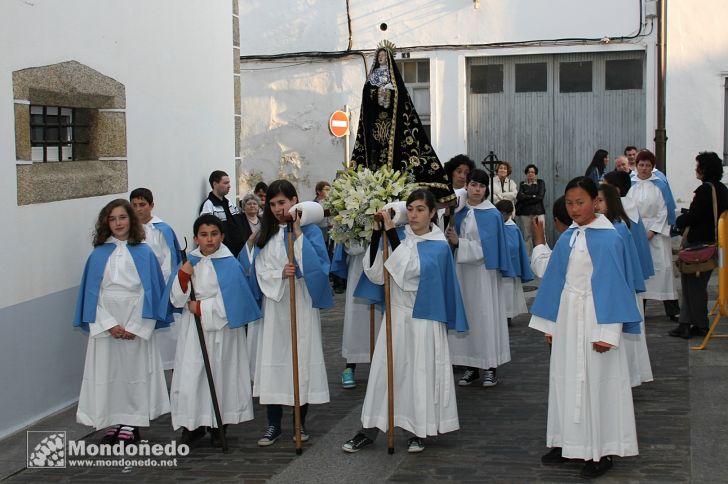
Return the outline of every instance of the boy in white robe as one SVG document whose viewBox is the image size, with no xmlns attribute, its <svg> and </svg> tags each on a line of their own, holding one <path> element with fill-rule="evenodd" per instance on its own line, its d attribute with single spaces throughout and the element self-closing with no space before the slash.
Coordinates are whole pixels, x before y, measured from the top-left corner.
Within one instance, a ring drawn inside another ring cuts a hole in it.
<svg viewBox="0 0 728 484">
<path fill-rule="evenodd" d="M 243 274 L 243 269 L 227 247 L 222 242 L 224 235 L 221 221 L 210 213 L 199 217 L 194 224 L 194 240 L 198 246 L 171 281 L 170 299 L 174 307 L 184 308 L 179 323 L 180 327 L 175 368 L 171 386 L 172 425 L 174 429 L 184 428 L 180 442 L 187 444 L 204 436 L 205 426 L 215 428 L 211 432 L 213 446 L 218 444 L 220 430 L 215 417 L 194 315 L 200 318 L 221 414 L 223 425 L 235 424 L 253 419 L 253 405 L 251 396 L 249 363 L 244 325 L 259 318 L 260 313 Z M 192 286 L 195 292 L 196 300 L 190 300 Z"/>
<path fill-rule="evenodd" d="M 154 201 L 152 192 L 146 188 L 135 188 L 130 194 L 130 202 L 135 212 L 143 225 L 146 237 L 145 241 L 152 249 L 159 263 L 165 282 L 169 279 L 170 274 L 177 269 L 180 262 L 180 248 L 176 235 L 171 227 L 158 217 L 153 215 Z M 177 327 L 173 320 L 169 320 L 170 325 L 158 331 L 157 341 L 165 370 L 171 370 L 174 366 L 175 352 L 177 341 Z M 178 319 L 175 312 L 172 319 Z"/>
</svg>

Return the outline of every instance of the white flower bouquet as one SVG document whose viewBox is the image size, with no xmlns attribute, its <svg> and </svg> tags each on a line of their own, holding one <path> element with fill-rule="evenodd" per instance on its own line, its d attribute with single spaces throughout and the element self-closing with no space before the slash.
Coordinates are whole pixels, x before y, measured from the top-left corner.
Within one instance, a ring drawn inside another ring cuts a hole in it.
<svg viewBox="0 0 728 484">
<path fill-rule="evenodd" d="M 328 234 L 335 242 L 340 243 L 349 248 L 355 245 L 367 246 L 372 234 L 372 223 L 373 215 L 384 207 L 389 202 L 401 200 L 405 200 L 417 187 L 407 174 L 383 165 L 376 172 L 364 167 L 347 170 L 333 181 L 329 195 L 324 203 L 324 208 L 330 210 L 332 226 Z"/>
</svg>

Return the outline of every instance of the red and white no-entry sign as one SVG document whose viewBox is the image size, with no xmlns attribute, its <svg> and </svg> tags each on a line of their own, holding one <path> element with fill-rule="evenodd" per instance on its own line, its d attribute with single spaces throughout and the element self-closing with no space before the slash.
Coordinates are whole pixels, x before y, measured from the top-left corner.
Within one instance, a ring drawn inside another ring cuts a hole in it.
<svg viewBox="0 0 728 484">
<path fill-rule="evenodd" d="M 347 114 L 343 111 L 337 110 L 331 116 L 329 120 L 329 128 L 332 135 L 338 138 L 343 137 L 347 135 L 349 131 L 349 119 Z"/>
</svg>

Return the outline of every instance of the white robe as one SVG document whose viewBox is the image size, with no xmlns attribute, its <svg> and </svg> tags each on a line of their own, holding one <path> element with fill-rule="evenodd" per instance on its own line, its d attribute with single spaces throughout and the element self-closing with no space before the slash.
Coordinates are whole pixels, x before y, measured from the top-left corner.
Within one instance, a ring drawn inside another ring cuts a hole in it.
<svg viewBox="0 0 728 484">
<path fill-rule="evenodd" d="M 412 313 L 419 283 L 420 269 L 417 243 L 426 240 L 445 240 L 443 233 L 435 226 L 424 236 L 416 236 L 407 224 L 405 238 L 385 263 L 393 281 L 390 285 L 392 329 L 394 392 L 394 425 L 423 438 L 459 429 L 459 424 L 454 381 L 448 347 L 446 326 L 442 322 L 412 318 Z M 372 363 L 361 418 L 363 428 L 377 428 L 384 432 L 388 430 L 388 407 L 386 331 L 379 332 Z M 373 265 L 369 264 L 369 249 L 362 265 L 368 278 L 375 284 L 384 284 L 382 251 L 379 251 Z M 382 330 L 386 323 L 382 322 Z"/>
<path fill-rule="evenodd" d="M 354 291 L 363 272 L 363 260 L 365 256 L 364 248 L 360 246 L 345 249 L 349 257 L 348 265 L 347 286 L 345 301 L 342 343 L 342 357 L 349 363 L 370 363 L 370 305 L 364 301 L 353 296 Z M 375 343 L 376 335 L 379 330 L 381 321 L 381 311 L 375 307 Z"/>
<path fill-rule="evenodd" d="M 578 234 L 568 262 L 565 287 L 561 294 L 557 323 L 535 316 L 531 318 L 530 327 L 553 336 L 550 364 L 547 447 L 561 447 L 563 457 L 597 461 L 605 455 L 631 456 L 638 454 L 638 448 L 628 364 L 622 341 L 622 324 L 597 324 L 591 282 L 593 269 L 584 234 Z M 591 344 L 598 341 L 608 342 L 616 347 L 602 353 L 594 351 Z M 591 224 L 600 224 L 601 217 Z"/>
<path fill-rule="evenodd" d="M 112 425 L 149 426 L 151 420 L 170 411 L 170 406 L 163 369 L 154 331 L 156 321 L 142 318 L 144 290 L 132 257 L 124 242 L 111 237 L 106 242 L 113 242 L 116 247 L 108 259 L 100 286 L 95 322 L 89 325 L 89 335 L 82 383 L 77 412 L 77 422 L 100 429 Z M 112 338 L 109 330 L 117 325 L 137 336 L 131 340 Z"/>
<path fill-rule="evenodd" d="M 249 364 L 251 380 L 252 381 L 255 375 L 256 369 L 258 334 L 262 319 L 259 319 L 246 325 L 246 334 L 247 348 L 249 359 Z M 254 260 L 254 252 L 247 243 L 246 243 L 241 250 L 241 254 L 245 254 L 252 267 Z"/>
<path fill-rule="evenodd" d="M 203 256 L 198 247 L 190 254 L 202 258 L 194 267 L 192 279 L 197 299 L 200 303 L 201 322 L 223 424 L 235 424 L 253 419 L 253 405 L 251 393 L 246 340 L 244 327 L 230 329 L 212 258 L 233 257 L 228 248 L 222 244 L 216 252 L 208 256 Z M 187 306 L 190 293 L 189 284 L 186 293 L 182 291 L 178 277 L 174 277 L 170 300 L 175 307 L 183 307 L 183 312 L 179 321 L 179 334 L 175 365 L 171 388 L 172 425 L 175 430 L 184 427 L 191 430 L 201 426 L 217 427 L 194 316 Z"/>
<path fill-rule="evenodd" d="M 628 362 L 630 370 L 631 387 L 639 386 L 641 383 L 653 381 L 653 377 L 646 340 L 645 324 L 643 319 L 640 325 L 640 335 L 625 333 L 623 335 L 623 346 L 627 354 Z M 639 211 L 634 201 L 627 197 L 621 198 L 625 212 L 632 223 L 638 223 L 640 219 Z M 640 312 L 644 318 L 643 304 L 644 298 L 642 293 L 637 295 L 637 302 Z M 641 267 L 635 268 L 641 271 Z"/>
<path fill-rule="evenodd" d="M 145 233 L 145 241 L 152 249 L 159 263 L 165 281 L 168 281 L 171 271 L 177 269 L 172 266 L 172 259 L 169 247 L 161 231 L 152 224 L 162 222 L 159 217 L 153 216 L 149 223 L 143 225 Z M 164 370 L 169 370 L 174 368 L 175 353 L 177 342 L 178 333 L 177 322 L 179 315 L 174 313 L 175 322 L 170 324 L 167 328 L 162 328 L 156 332 L 157 343 L 161 356 Z"/>
<path fill-rule="evenodd" d="M 672 263 L 672 247 L 670 235 L 670 227 L 668 223 L 668 210 L 660 190 L 651 180 L 658 178 L 653 174 L 650 179 L 646 180 L 635 178 L 636 182 L 629 191 L 627 195 L 637 206 L 646 230 L 657 232 L 649 242 L 655 273 L 652 277 L 645 281 L 646 291 L 643 295 L 644 299 L 661 300 L 673 300 L 679 298 L 676 291 Z"/>
<path fill-rule="evenodd" d="M 263 294 L 263 320 L 259 324 L 256 369 L 253 394 L 260 397 L 260 404 L 275 404 L 292 406 L 294 402 L 291 343 L 290 294 L 289 278 L 283 278 L 282 271 L 288 260 L 284 238 L 283 226 L 260 252 L 256 260 L 256 271 L 258 283 Z M 314 308 L 304 278 L 295 279 L 296 296 L 299 388 L 300 404 L 320 404 L 329 402 L 328 382 L 323 354 L 319 310 Z M 294 242 L 294 256 L 296 261 L 302 261 L 303 235 Z M 305 270 L 304 265 L 298 262 L 299 270 Z"/>
<path fill-rule="evenodd" d="M 546 271 L 551 254 L 551 250 L 547 244 L 539 244 L 533 248 L 530 261 L 532 271 L 536 277 L 543 278 Z"/>
<path fill-rule="evenodd" d="M 524 313 L 528 313 L 528 310 L 523 289 L 523 285 L 520 277 L 502 277 L 503 285 L 503 291 L 505 302 L 505 310 L 507 318 L 512 318 Z M 512 219 L 507 220 L 504 225 L 516 225 Z"/>
<path fill-rule="evenodd" d="M 457 265 L 456 269 L 470 330 L 464 333 L 449 332 L 448 337 L 451 359 L 453 364 L 485 369 L 498 367 L 510 361 L 509 335 L 506 316 L 506 299 L 502 276 L 499 269 L 489 270 L 485 267 L 484 256 L 474 212 L 470 210 L 463 221 L 460 230 L 459 246 L 455 253 Z M 490 201 L 486 200 L 473 209 L 487 209 L 496 210 Z"/>
</svg>

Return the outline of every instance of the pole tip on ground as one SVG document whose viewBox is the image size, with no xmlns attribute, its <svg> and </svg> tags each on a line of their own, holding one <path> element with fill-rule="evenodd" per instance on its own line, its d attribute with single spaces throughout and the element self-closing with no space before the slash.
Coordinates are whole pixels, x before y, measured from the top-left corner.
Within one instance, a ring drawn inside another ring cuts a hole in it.
<svg viewBox="0 0 728 484">
<path fill-rule="evenodd" d="M 388 448 L 388 454 L 390 454 L 390 455 L 394 454 L 394 449 L 395 448 L 392 447 Z"/>
<path fill-rule="evenodd" d="M 302 448 L 297 448 L 296 451 L 296 455 L 302 455 Z"/>
</svg>

